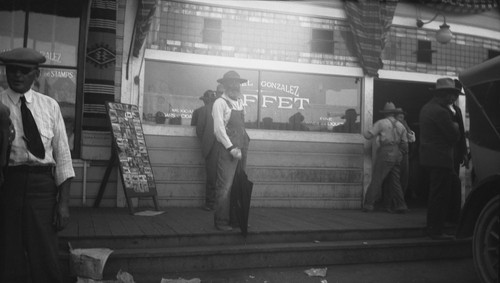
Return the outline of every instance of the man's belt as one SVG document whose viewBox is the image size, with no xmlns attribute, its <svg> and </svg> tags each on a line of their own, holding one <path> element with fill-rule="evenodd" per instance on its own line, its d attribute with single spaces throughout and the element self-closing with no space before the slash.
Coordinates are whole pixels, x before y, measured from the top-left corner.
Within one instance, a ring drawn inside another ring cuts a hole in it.
<svg viewBox="0 0 500 283">
<path fill-rule="evenodd" d="M 24 165 L 21 165 L 17 166 L 10 166 L 6 168 L 10 172 L 15 172 L 34 173 L 52 173 L 53 171 L 54 166 L 53 165 L 33 166 Z"/>
</svg>

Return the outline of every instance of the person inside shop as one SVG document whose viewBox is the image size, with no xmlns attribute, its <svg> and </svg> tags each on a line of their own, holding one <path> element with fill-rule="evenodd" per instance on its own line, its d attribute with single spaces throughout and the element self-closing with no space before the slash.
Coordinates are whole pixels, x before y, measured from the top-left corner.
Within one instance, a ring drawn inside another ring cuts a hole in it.
<svg viewBox="0 0 500 283">
<path fill-rule="evenodd" d="M 394 213 L 406 213 L 408 209 L 404 199 L 400 177 L 400 169 L 402 157 L 402 152 L 407 151 L 408 147 L 407 133 L 404 125 L 395 118 L 395 114 L 400 114 L 401 110 L 397 110 L 393 102 L 386 102 L 384 109 L 380 111 L 385 117 L 375 122 L 372 128 L 363 133 L 364 137 L 369 140 L 378 139 L 379 145 L 372 168 L 372 179 L 367 189 L 364 201 L 363 212 L 370 212 L 374 211 L 374 205 L 380 199 L 383 189 L 384 201 L 384 205 L 387 212 Z"/>
<path fill-rule="evenodd" d="M 0 232 L 0 282 L 65 282 L 59 264 L 57 233 L 68 224 L 70 215 L 68 205 L 71 179 L 75 176 L 63 118 L 57 101 L 47 95 L 34 91 L 31 87 L 40 74 L 39 65 L 45 62 L 46 58 L 37 51 L 29 48 L 17 48 L 0 54 L 0 61 L 5 64 L 6 76 L 9 88 L 0 94 L 0 101 L 8 107 L 15 132 L 4 183 L 0 195 Z"/>
<path fill-rule="evenodd" d="M 429 179 L 429 193 L 427 209 L 427 218 L 426 233 L 431 239 L 440 240 L 448 240 L 454 237 L 444 233 L 444 223 L 450 207 L 452 192 L 454 184 L 456 184 L 458 177 L 454 169 L 454 147 L 460 139 L 460 133 L 459 124 L 454 120 L 450 105 L 455 101 L 458 94 L 461 90 L 456 85 L 453 79 L 445 77 L 446 78 L 440 78 L 436 81 L 435 88 L 431 89 L 433 93 L 432 99 L 423 106 L 420 112 L 419 118 L 420 128 L 420 164 L 424 167 Z"/>
<path fill-rule="evenodd" d="M 410 171 L 409 170 L 409 154 L 411 146 L 416 140 L 415 133 L 410 128 L 405 118 L 406 112 L 401 108 L 397 108 L 398 112 L 395 116 L 396 119 L 403 124 L 407 132 L 408 146 L 408 151 L 402 151 L 402 157 L 400 174 L 401 184 L 404 195 L 408 194 L 407 193 L 408 183 Z"/>
<path fill-rule="evenodd" d="M 240 86 L 248 80 L 242 79 L 238 73 L 232 70 L 225 73 L 217 82 L 223 85 L 224 89 L 224 93 L 213 103 L 212 115 L 214 122 L 214 133 L 216 138 L 217 156 L 217 171 L 214 222 L 216 229 L 223 231 L 231 231 L 238 223 L 231 223 L 230 214 L 230 196 L 232 183 L 234 178 L 238 162 L 243 170 L 246 168 L 246 160 L 247 152 L 250 140 L 245 128 L 244 117 L 244 106 Z"/>
<path fill-rule="evenodd" d="M 463 166 L 468 168 L 469 164 L 469 160 L 463 116 L 460 107 L 457 105 L 459 94 L 462 94 L 462 85 L 459 80 L 454 79 L 455 87 L 460 90 L 454 97 L 454 101 L 448 106 L 452 114 L 452 120 L 458 124 L 459 130 L 459 140 L 453 145 L 453 153 L 454 161 L 453 168 L 457 176 L 460 176 L 460 167 Z M 462 199 L 462 187 L 460 178 L 456 178 L 453 186 L 452 187 L 451 198 L 449 211 L 446 218 L 446 221 L 452 224 L 458 224 L 461 209 Z"/>
<path fill-rule="evenodd" d="M 198 99 L 202 100 L 204 105 L 194 110 L 192 114 L 191 121 L 191 126 L 196 126 L 198 122 L 200 115 L 200 111 L 209 103 L 214 100 L 213 97 L 215 97 L 215 92 L 212 90 L 206 90 L 202 96 Z"/>
<path fill-rule="evenodd" d="M 345 114 L 340 118 L 345 120 L 346 121 L 342 124 L 334 127 L 332 129 L 333 132 L 350 133 L 360 133 L 360 122 L 356 122 L 357 120 L 358 115 L 355 109 L 351 108 L 345 110 Z"/>
<path fill-rule="evenodd" d="M 214 146 L 215 142 L 214 128 L 213 123 L 212 112 L 213 104 L 216 98 L 216 92 L 211 90 L 206 90 L 202 98 L 205 104 L 203 107 L 197 109 L 199 114 L 196 125 L 196 134 L 201 144 L 202 154 L 205 161 L 206 180 L 205 189 L 205 201 L 203 209 L 207 211 L 212 211 L 214 207 L 215 197 L 215 184 L 216 178 L 217 158 L 216 147 Z"/>
<path fill-rule="evenodd" d="M 309 129 L 304 123 L 305 118 L 302 113 L 298 112 L 297 112 L 290 117 L 289 116 L 288 130 L 299 131 L 309 131 Z"/>
</svg>

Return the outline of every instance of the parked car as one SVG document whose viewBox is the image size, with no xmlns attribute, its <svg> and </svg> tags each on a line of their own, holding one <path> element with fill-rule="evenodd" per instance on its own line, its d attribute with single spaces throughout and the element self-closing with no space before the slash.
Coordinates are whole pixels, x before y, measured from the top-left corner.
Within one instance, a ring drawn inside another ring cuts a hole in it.
<svg viewBox="0 0 500 283">
<path fill-rule="evenodd" d="M 464 87 L 470 122 L 469 141 L 473 167 L 472 182 L 472 190 L 465 201 L 457 231 L 457 238 L 463 238 L 472 237 L 473 259 L 477 273 L 484 283 L 498 283 L 500 220 L 499 222 L 500 193 L 500 56 L 498 56 L 461 72 L 459 78 Z"/>
</svg>

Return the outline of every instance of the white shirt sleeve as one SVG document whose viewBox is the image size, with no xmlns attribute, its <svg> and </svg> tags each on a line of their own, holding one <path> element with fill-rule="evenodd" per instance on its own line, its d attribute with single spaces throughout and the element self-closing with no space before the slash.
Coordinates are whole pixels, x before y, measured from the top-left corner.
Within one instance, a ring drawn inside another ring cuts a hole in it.
<svg viewBox="0 0 500 283">
<path fill-rule="evenodd" d="M 231 110 L 224 99 L 218 98 L 214 103 L 212 110 L 212 115 L 214 122 L 214 134 L 216 138 L 226 149 L 232 146 L 232 143 L 229 138 L 226 132 L 226 127 L 228 120 L 228 111 L 230 117 Z"/>
</svg>

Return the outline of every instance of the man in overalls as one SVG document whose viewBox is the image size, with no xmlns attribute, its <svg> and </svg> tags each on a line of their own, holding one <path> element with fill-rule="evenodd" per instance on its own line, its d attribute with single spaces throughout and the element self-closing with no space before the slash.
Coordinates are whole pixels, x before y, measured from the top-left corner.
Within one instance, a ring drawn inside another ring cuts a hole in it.
<svg viewBox="0 0 500 283">
<path fill-rule="evenodd" d="M 241 166 L 244 170 L 246 166 L 246 158 L 249 142 L 249 138 L 246 132 L 244 122 L 244 111 L 243 102 L 240 90 L 240 85 L 248 80 L 240 78 L 237 72 L 233 71 L 229 71 L 222 76 L 224 77 L 216 81 L 224 86 L 224 93 L 214 103 L 212 113 L 214 124 L 214 133 L 217 140 L 216 147 L 218 147 L 216 191 L 214 222 L 216 229 L 223 231 L 232 231 L 230 220 L 230 199 L 231 187 L 238 163 L 239 161 Z"/>
<path fill-rule="evenodd" d="M 392 102 L 388 102 L 380 112 L 384 114 L 385 118 L 377 121 L 372 128 L 363 134 L 366 139 L 378 138 L 380 145 L 377 151 L 373 166 L 373 172 L 371 182 L 367 189 L 364 201 L 363 211 L 370 212 L 374 210 L 374 204 L 380 197 L 382 193 L 382 188 L 384 185 L 384 203 L 385 207 L 388 212 L 404 213 L 408 210 L 405 202 L 400 180 L 400 164 L 402 160 L 402 151 L 408 151 L 408 146 L 407 131 L 403 124 L 395 118 L 395 114 L 402 112 L 402 110 L 396 108 Z"/>
</svg>

